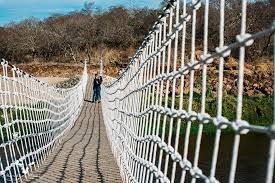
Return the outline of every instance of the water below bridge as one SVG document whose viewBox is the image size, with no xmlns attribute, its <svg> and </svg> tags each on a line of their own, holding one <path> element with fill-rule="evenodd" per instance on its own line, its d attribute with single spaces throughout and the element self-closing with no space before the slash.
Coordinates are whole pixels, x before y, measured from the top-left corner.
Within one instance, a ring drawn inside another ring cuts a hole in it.
<svg viewBox="0 0 275 183">
<path fill-rule="evenodd" d="M 254 134 L 243 136 L 241 138 L 241 146 L 240 144 L 238 163 L 235 183 L 261 183 L 265 182 L 267 169 L 267 165 L 269 146 L 270 141 L 268 137 L 264 135 Z M 225 134 L 221 136 L 221 139 L 216 173 L 216 178 L 222 183 L 228 182 L 231 163 L 233 143 L 234 141 L 234 134 Z M 209 175 L 211 166 L 212 156 L 215 138 L 215 135 L 204 134 L 202 140 L 200 155 L 200 158 L 198 166 L 201 168 L 205 175 Z M 188 159 L 193 160 L 196 141 L 196 136 L 192 135 L 190 139 Z M 180 182 L 181 170 L 177 170 L 176 182 Z M 179 152 L 183 152 L 183 145 L 184 143 L 182 138 L 179 148 Z M 186 178 L 189 180 L 184 182 L 191 182 L 191 176 Z M 197 182 L 203 182 L 198 180 Z"/>
</svg>

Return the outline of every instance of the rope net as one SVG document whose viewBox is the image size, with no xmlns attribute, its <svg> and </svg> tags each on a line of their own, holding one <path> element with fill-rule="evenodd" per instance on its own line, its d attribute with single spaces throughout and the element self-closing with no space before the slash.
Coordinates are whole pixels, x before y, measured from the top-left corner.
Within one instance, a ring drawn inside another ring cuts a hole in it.
<svg viewBox="0 0 275 183">
<path fill-rule="evenodd" d="M 81 108 L 83 104 L 86 85 L 88 77 L 87 73 L 86 64 L 84 70 L 81 80 L 78 84 L 69 89 L 63 89 L 48 85 L 48 84 L 38 80 L 12 65 L 2 59 L 1 64 L 2 69 L 0 77 L 0 125 L 0 153 L 1 157 L 0 168 L 0 182 L 13 182 L 22 181 L 22 176 L 27 176 L 32 170 L 37 168 L 42 163 L 52 150 L 62 139 L 66 133 L 70 130 L 80 113 Z"/>
<path fill-rule="evenodd" d="M 270 115 L 271 122 L 268 126 L 252 125 L 249 121 L 242 118 L 243 111 L 244 77 L 245 54 L 247 47 L 251 46 L 256 41 L 267 35 L 274 35 L 274 25 L 259 32 L 253 33 L 246 33 L 246 26 L 247 0 L 242 0 L 239 11 L 240 19 L 240 30 L 233 43 L 226 43 L 224 35 L 225 29 L 225 0 L 220 0 L 217 9 L 219 13 L 219 19 L 211 20 L 209 16 L 209 0 L 194 0 L 189 4 L 185 1 L 174 0 L 170 1 L 134 56 L 131 62 L 118 79 L 103 87 L 103 97 L 102 106 L 105 114 L 104 119 L 109 140 L 112 146 L 112 150 L 119 166 L 124 182 L 188 182 L 209 182 L 216 183 L 221 181 L 216 175 L 217 164 L 223 157 L 219 156 L 220 143 L 223 131 L 231 130 L 233 134 L 233 142 L 230 169 L 228 173 L 228 182 L 233 183 L 235 180 L 241 135 L 245 136 L 252 133 L 266 134 L 270 144 L 267 161 L 265 183 L 272 183 L 274 171 L 275 141 L 275 123 Z M 234 105 L 235 115 L 232 119 L 223 114 L 225 92 L 224 91 L 224 65 L 233 50 L 239 54 L 237 67 L 238 71 L 236 75 L 237 90 L 235 95 L 236 101 Z M 215 129 L 213 147 L 209 146 L 208 151 L 211 152 L 210 163 L 208 171 L 203 170 L 199 162 L 201 154 L 201 145 L 203 138 L 203 131 L 209 125 Z M 212 91 L 208 82 L 209 71 L 215 73 L 217 80 L 216 88 L 215 101 L 216 110 L 215 114 L 208 113 L 207 102 L 208 93 Z M 218 21 L 217 39 L 219 43 L 215 49 L 209 49 L 208 44 L 209 39 L 208 30 L 213 27 L 208 26 L 210 21 Z M 196 43 L 197 21 L 197 14 L 200 10 L 203 14 L 203 43 Z M 196 127 L 194 145 L 190 147 L 192 127 Z M 202 44 L 203 50 L 199 58 L 196 54 L 197 44 Z M 214 70 L 208 69 L 214 65 Z"/>
</svg>

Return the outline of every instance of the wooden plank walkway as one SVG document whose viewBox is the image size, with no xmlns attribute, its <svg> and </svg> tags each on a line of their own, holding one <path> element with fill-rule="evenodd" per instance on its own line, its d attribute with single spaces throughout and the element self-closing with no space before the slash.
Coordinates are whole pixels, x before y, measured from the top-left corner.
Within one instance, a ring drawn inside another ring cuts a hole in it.
<svg viewBox="0 0 275 183">
<path fill-rule="evenodd" d="M 118 183 L 122 182 L 118 167 L 113 156 L 107 137 L 103 120 L 101 108 L 101 104 L 93 104 L 87 101 L 85 101 L 81 114 L 74 126 L 61 143 L 49 156 L 46 160 L 37 170 L 33 171 L 29 177 L 23 182 L 32 182 L 49 183 L 62 182 L 66 183 L 89 182 L 93 183 L 100 182 L 105 182 Z M 86 100 L 89 100 L 91 95 L 91 80 L 90 78 L 87 90 Z"/>
</svg>

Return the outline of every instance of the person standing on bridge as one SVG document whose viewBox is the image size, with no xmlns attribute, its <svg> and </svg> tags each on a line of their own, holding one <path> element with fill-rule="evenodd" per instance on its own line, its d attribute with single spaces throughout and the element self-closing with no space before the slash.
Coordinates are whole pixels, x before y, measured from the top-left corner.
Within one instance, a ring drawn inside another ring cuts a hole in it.
<svg viewBox="0 0 275 183">
<path fill-rule="evenodd" d="M 100 103 L 101 97 L 101 85 L 103 81 L 102 77 L 100 76 L 98 75 L 100 74 L 95 74 L 95 77 L 93 83 L 93 97 L 92 101 L 93 103 L 97 101 Z"/>
</svg>

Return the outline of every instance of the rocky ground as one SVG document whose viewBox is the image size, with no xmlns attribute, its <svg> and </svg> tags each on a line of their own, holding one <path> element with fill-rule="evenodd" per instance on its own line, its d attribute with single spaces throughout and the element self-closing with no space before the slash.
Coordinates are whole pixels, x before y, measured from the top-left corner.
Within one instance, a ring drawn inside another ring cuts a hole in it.
<svg viewBox="0 0 275 183">
<path fill-rule="evenodd" d="M 68 78 L 58 77 L 38 77 L 39 80 L 46 82 L 51 85 L 56 85 L 58 83 L 63 82 L 67 80 L 68 80 Z"/>
<path fill-rule="evenodd" d="M 71 77 L 73 78 L 69 78 L 69 79 L 62 82 L 57 83 L 55 86 L 58 88 L 71 88 L 79 83 L 80 79 L 79 77 Z"/>
<path fill-rule="evenodd" d="M 264 60 L 254 63 L 245 63 L 244 74 L 244 94 L 248 96 L 263 95 L 272 95 L 273 91 L 273 63 L 268 60 Z M 239 68 L 237 59 L 230 57 L 225 60 L 224 71 L 224 82 L 223 80 L 224 87 L 224 91 L 229 94 L 237 95 L 238 83 L 238 72 Z M 208 84 L 213 89 L 213 93 L 217 91 L 218 83 L 218 72 L 217 74 L 218 66 L 218 62 L 212 64 L 209 68 L 209 75 Z"/>
<path fill-rule="evenodd" d="M 64 64 L 66 63 L 49 63 L 45 64 L 37 63 L 31 63 L 27 64 L 21 64 L 15 65 L 18 67 L 25 71 L 25 72 L 30 73 L 36 77 L 57 77 L 68 78 L 76 76 L 81 76 L 83 71 L 83 64 L 81 63 L 74 64 L 72 63 Z M 114 66 L 110 65 L 111 66 L 106 66 L 105 71 L 107 75 L 114 76 L 118 75 L 119 71 L 122 68 L 118 66 Z M 94 75 L 95 73 L 99 71 L 99 66 L 91 65 L 93 64 L 88 64 L 88 72 L 90 75 Z"/>
<path fill-rule="evenodd" d="M 273 64 L 271 60 L 263 58 L 255 62 L 245 63 L 244 74 L 244 95 L 249 96 L 256 96 L 273 95 Z M 237 60 L 231 57 L 225 58 L 224 71 L 223 89 L 225 94 L 235 95 L 236 97 L 238 90 L 238 79 L 239 65 Z M 207 70 L 207 87 L 208 91 L 212 93 L 215 97 L 217 95 L 218 85 L 218 80 L 219 72 L 218 74 L 219 66 L 219 61 L 215 60 L 212 64 L 208 65 Z M 195 72 L 194 92 L 201 93 L 202 83 L 202 67 Z M 189 82 L 190 78 L 187 74 L 184 81 L 184 95 L 189 93 L 190 84 Z M 176 90 L 176 94 L 180 94 L 180 82 L 178 79 L 177 84 Z M 199 60 L 199 56 L 197 54 L 197 60 Z M 170 92 L 173 90 L 170 86 Z"/>
</svg>

